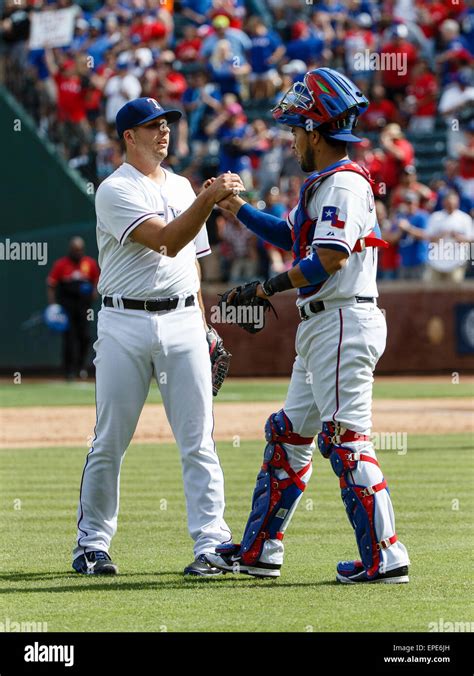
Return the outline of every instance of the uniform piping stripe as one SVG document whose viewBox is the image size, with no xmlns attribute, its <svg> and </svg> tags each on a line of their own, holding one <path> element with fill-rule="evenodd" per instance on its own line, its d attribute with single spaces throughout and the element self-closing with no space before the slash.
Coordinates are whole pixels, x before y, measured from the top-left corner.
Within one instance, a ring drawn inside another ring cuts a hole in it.
<svg viewBox="0 0 474 676">
<path fill-rule="evenodd" d="M 90 455 L 94 452 L 94 443 L 97 438 L 97 425 L 98 421 L 97 404 L 97 385 L 96 383 L 95 392 L 95 404 L 96 420 L 94 428 L 94 436 L 89 453 L 87 455 L 81 479 L 79 499 L 80 510 L 81 510 L 80 516 L 77 522 L 77 527 L 87 538 L 88 534 L 87 532 L 79 526 L 83 518 L 82 494 L 83 484 L 85 473 L 87 468 Z M 78 546 L 82 546 L 80 542 L 83 536 L 78 537 Z"/>
<path fill-rule="evenodd" d="M 320 242 L 324 244 L 327 242 L 330 243 L 336 244 L 347 250 L 349 254 L 353 253 L 348 244 L 348 243 L 343 240 L 327 237 L 319 237 L 314 239 L 314 243 L 317 244 Z"/>
<path fill-rule="evenodd" d="M 206 249 L 196 252 L 196 256 L 202 255 L 203 253 L 207 253 L 207 252 L 212 250 L 210 249 L 212 248 L 208 247 Z"/>
<path fill-rule="evenodd" d="M 131 228 L 132 228 L 137 225 L 138 225 L 139 222 L 156 215 L 156 212 L 150 212 L 139 217 L 132 222 L 124 231 L 121 236 L 120 240 L 120 244 L 122 244 L 127 235 Z"/>
<path fill-rule="evenodd" d="M 339 377 L 340 361 L 341 349 L 343 333 L 343 322 L 342 309 L 339 309 L 340 327 L 339 339 L 337 355 L 336 378 L 336 408 L 333 415 L 333 421 L 336 422 L 336 415 L 339 409 Z"/>
</svg>

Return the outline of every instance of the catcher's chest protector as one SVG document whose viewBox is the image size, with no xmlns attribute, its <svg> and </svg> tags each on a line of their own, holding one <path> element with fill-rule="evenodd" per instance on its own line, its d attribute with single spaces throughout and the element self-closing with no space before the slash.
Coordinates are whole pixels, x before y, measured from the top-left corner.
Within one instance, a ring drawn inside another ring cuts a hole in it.
<svg viewBox="0 0 474 676">
<path fill-rule="evenodd" d="M 370 185 L 374 184 L 368 171 L 356 163 L 346 160 L 344 164 L 340 164 L 322 172 L 315 172 L 305 180 L 300 192 L 300 197 L 295 215 L 293 227 L 291 232 L 293 241 L 292 254 L 293 252 L 293 267 L 297 265 L 300 261 L 308 255 L 314 237 L 314 233 L 317 222 L 310 218 L 307 209 L 307 204 L 311 195 L 321 184 L 325 179 L 334 174 L 343 171 L 348 171 L 356 173 L 360 175 L 367 180 Z M 312 295 L 320 289 L 325 282 L 319 284 L 298 288 L 298 295 L 303 296 Z M 380 244 L 371 244 L 377 246 L 383 246 L 386 244 L 374 237 Z M 362 250 L 356 247 L 354 251 Z M 365 245 L 371 245 L 369 242 Z"/>
</svg>

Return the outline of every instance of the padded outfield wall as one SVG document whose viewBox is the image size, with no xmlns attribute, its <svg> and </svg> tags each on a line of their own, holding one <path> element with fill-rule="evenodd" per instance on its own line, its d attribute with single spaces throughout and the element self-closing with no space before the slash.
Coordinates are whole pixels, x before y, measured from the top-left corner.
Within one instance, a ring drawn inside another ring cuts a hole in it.
<svg viewBox="0 0 474 676">
<path fill-rule="evenodd" d="M 474 373 L 474 284 L 471 280 L 460 285 L 430 285 L 412 282 L 408 283 L 397 282 L 379 285 L 380 296 L 379 305 L 386 314 L 388 329 L 387 348 L 377 367 L 377 374 L 397 374 Z M 271 298 L 278 315 L 278 320 L 269 311 L 264 331 L 256 335 L 252 335 L 230 324 L 215 325 L 233 356 L 231 370 L 233 376 L 286 376 L 290 375 L 295 355 L 295 339 L 299 318 L 295 305 L 296 294 L 289 292 Z M 216 302 L 217 294 L 205 295 L 206 303 L 209 307 Z M 324 345 L 320 345 L 321 360 L 324 360 Z M 335 331 L 340 329 L 335 321 Z"/>
</svg>

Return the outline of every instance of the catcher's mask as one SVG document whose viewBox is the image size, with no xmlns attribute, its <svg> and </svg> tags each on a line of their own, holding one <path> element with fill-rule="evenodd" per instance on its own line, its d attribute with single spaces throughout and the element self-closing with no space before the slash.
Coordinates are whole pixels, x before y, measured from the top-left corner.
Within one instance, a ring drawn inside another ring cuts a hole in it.
<svg viewBox="0 0 474 676">
<path fill-rule="evenodd" d="M 272 111 L 273 116 L 276 122 L 290 126 L 298 126 L 307 130 L 318 129 L 324 136 L 337 140 L 349 142 L 359 142 L 363 140 L 351 133 L 356 126 L 358 116 L 366 110 L 369 104 L 367 99 L 351 80 L 337 71 L 327 68 L 320 68 L 306 73 L 303 82 L 296 82 L 286 93 L 278 104 Z"/>
</svg>

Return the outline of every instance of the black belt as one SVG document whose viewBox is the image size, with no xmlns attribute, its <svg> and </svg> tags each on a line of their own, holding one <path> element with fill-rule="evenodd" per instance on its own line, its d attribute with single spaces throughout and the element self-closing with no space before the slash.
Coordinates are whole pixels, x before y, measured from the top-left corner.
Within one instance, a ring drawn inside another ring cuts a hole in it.
<svg viewBox="0 0 474 676">
<path fill-rule="evenodd" d="M 122 298 L 121 303 L 124 309 L 143 310 L 150 312 L 168 311 L 176 308 L 179 302 L 179 298 L 171 298 L 160 300 L 157 299 L 137 300 Z M 113 301 L 112 297 L 103 297 L 103 303 L 105 307 L 115 307 Z M 195 298 L 194 295 L 190 295 L 185 300 L 184 307 L 193 306 L 195 302 Z"/>
<path fill-rule="evenodd" d="M 300 316 L 303 321 L 308 319 L 315 314 L 325 310 L 326 308 L 323 301 L 312 301 L 298 308 Z M 374 303 L 374 298 L 372 297 L 355 297 L 356 303 Z M 313 314 L 308 315 L 304 307 L 308 307 Z"/>
</svg>

